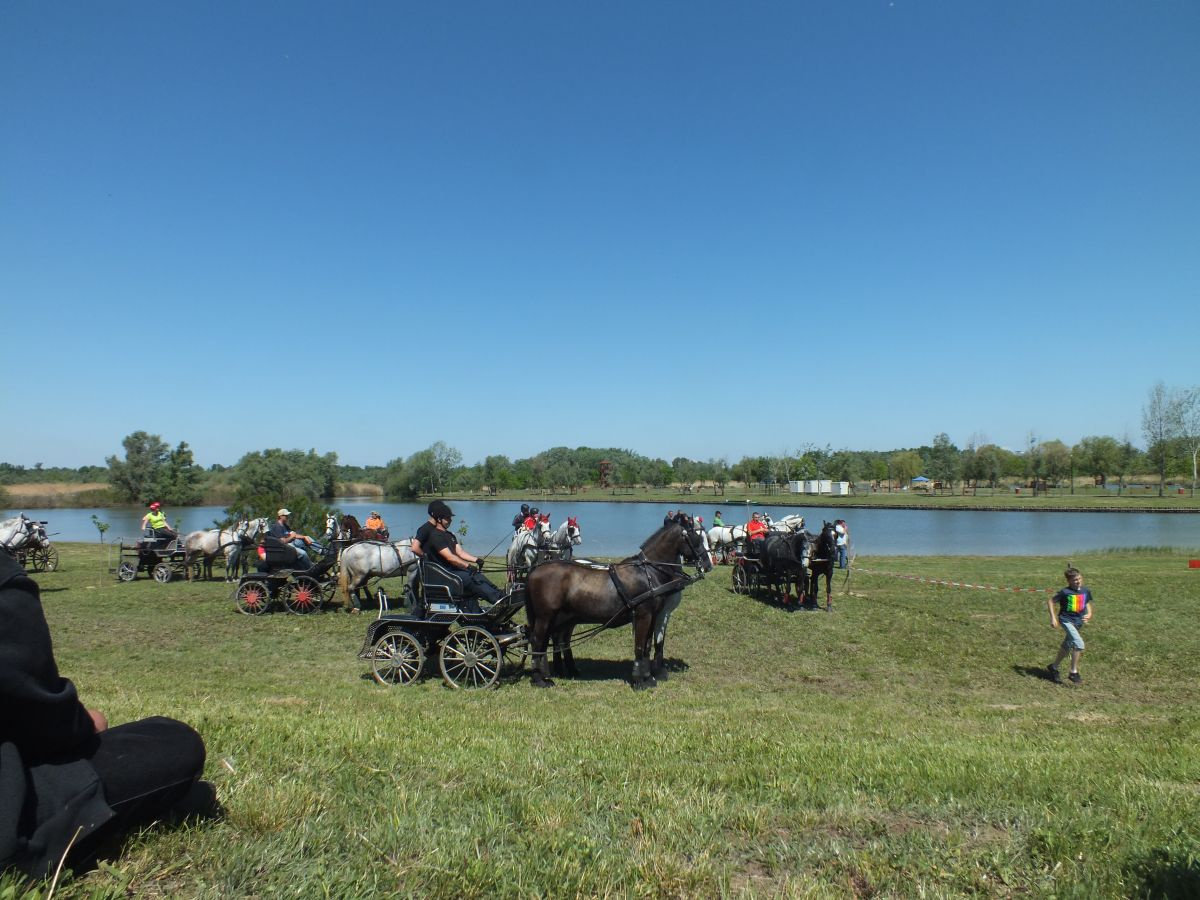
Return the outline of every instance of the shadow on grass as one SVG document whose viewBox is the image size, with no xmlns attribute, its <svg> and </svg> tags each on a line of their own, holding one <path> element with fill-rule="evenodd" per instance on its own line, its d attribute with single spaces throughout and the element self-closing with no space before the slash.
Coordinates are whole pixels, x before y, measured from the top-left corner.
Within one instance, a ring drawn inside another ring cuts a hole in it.
<svg viewBox="0 0 1200 900">
<path fill-rule="evenodd" d="M 1153 898 L 1179 898 L 1200 896 L 1200 861 L 1195 855 L 1180 848 L 1160 848 L 1138 860 L 1131 868 L 1131 880 L 1140 886 L 1134 895 Z"/>
<path fill-rule="evenodd" d="M 583 681 L 587 682 L 611 680 L 628 682 L 631 676 L 633 660 L 593 660 L 576 658 L 578 674 L 574 676 L 560 676 L 552 674 L 552 678 L 561 678 L 566 681 Z M 664 658 L 664 665 L 669 674 L 673 674 L 687 671 L 689 666 L 685 661 L 675 658 Z"/>
<path fill-rule="evenodd" d="M 1052 684 L 1054 681 L 1046 666 L 1030 666 L 1014 665 L 1012 668 L 1015 673 L 1023 677 L 1028 677 L 1040 679 Z"/>
</svg>

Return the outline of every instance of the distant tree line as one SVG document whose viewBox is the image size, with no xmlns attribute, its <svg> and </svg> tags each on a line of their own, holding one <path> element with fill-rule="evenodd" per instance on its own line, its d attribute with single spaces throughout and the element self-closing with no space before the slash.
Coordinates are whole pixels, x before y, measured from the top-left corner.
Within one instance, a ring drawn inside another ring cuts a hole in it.
<svg viewBox="0 0 1200 900">
<path fill-rule="evenodd" d="M 763 486 L 813 478 L 904 487 L 920 474 L 950 490 L 995 487 L 1014 482 L 1054 485 L 1080 477 L 1092 478 L 1098 486 L 1115 481 L 1119 493 L 1133 477 L 1155 476 L 1161 495 L 1169 476 L 1189 480 L 1194 495 L 1200 459 L 1200 387 L 1172 388 L 1158 382 L 1149 392 L 1142 419 L 1145 450 L 1135 447 L 1129 437 L 1087 436 L 1071 447 L 1059 440 L 1039 440 L 1031 434 L 1027 446 L 1016 452 L 973 436 L 962 449 L 941 432 L 928 445 L 884 451 L 836 450 L 811 444 L 775 455 L 744 456 L 732 465 L 727 459 L 651 458 L 623 448 L 555 447 L 522 460 L 496 454 L 465 466 L 461 452 L 441 441 L 381 466 L 340 466 L 336 454 L 274 448 L 245 454 L 234 466 L 212 465 L 207 471 L 196 464 L 186 441 L 172 447 L 160 436 L 137 430 L 123 440 L 124 455 L 107 457 L 107 467 L 51 468 L 0 463 L 0 484 L 107 481 L 119 502 L 144 503 L 154 498 L 172 505 L 193 505 L 219 488 L 232 498 L 232 509 L 259 510 L 277 502 L 324 501 L 334 497 L 338 483 L 354 482 L 378 485 L 389 499 L 402 500 L 438 493 L 527 490 L 575 490 L 604 483 L 616 489 L 624 487 L 707 484 L 719 492 L 731 481 Z"/>
</svg>

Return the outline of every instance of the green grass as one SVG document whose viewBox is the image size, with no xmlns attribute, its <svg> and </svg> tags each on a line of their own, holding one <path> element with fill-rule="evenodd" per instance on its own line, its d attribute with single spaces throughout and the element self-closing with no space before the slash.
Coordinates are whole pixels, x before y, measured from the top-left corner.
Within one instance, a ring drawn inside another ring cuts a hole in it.
<svg viewBox="0 0 1200 900">
<path fill-rule="evenodd" d="M 1192 623 L 1200 577 L 1180 554 L 1110 552 L 1074 558 L 1098 597 L 1080 686 L 1055 686 L 1039 675 L 1057 647 L 1042 594 L 960 589 L 907 580 L 898 575 L 1008 587 L 1058 587 L 1064 563 L 1052 558 L 918 557 L 861 558 L 848 586 L 839 574 L 834 613 L 793 613 L 730 593 L 727 567 L 689 588 L 672 624 L 667 653 L 680 667 L 659 689 L 635 694 L 627 685 L 631 631 L 611 631 L 577 649 L 584 677 L 536 691 L 525 678 L 486 692 L 455 692 L 433 677 L 410 687 L 380 688 L 356 657 L 367 621 L 343 614 L 246 618 L 236 613 L 225 584 L 117 584 L 105 573 L 98 546 L 64 544 L 61 571 L 39 576 L 61 668 L 114 723 L 157 712 L 185 719 L 204 734 L 210 752 L 207 772 L 228 812 L 224 820 L 144 833 L 106 867 L 59 885 L 58 897 L 675 896 L 1183 896 L 1200 892 L 1200 640 Z M 10 875 L 0 879 L 0 898 L 19 891 Z"/>
</svg>

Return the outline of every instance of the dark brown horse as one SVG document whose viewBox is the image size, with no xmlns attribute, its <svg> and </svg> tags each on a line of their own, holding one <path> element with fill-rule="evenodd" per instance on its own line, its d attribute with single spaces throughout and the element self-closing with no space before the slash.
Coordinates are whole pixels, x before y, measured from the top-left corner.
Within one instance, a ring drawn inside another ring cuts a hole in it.
<svg viewBox="0 0 1200 900">
<path fill-rule="evenodd" d="M 640 552 L 608 567 L 570 561 L 549 561 L 535 568 L 527 581 L 526 609 L 533 661 L 533 685 L 542 687 L 552 685 L 546 670 L 546 648 L 552 634 L 567 633 L 578 624 L 591 623 L 607 628 L 632 624 L 634 635 L 634 661 L 631 680 L 634 689 L 654 687 L 666 671 L 662 655 L 667 620 L 680 601 L 683 588 L 694 579 L 684 574 L 682 562 L 695 565 L 701 574 L 710 570 L 712 564 L 703 532 L 681 522 L 673 522 L 660 528 L 641 545 Z M 650 665 L 652 643 L 654 647 L 654 665 Z"/>
<path fill-rule="evenodd" d="M 826 521 L 818 535 L 807 535 L 814 548 L 809 562 L 810 584 L 810 601 L 815 606 L 819 600 L 819 579 L 822 574 L 825 578 L 825 611 L 832 611 L 831 586 L 834 566 L 837 558 L 836 531 L 833 523 Z"/>
<path fill-rule="evenodd" d="M 347 514 L 342 517 L 340 524 L 341 533 L 351 542 L 366 541 L 387 541 L 387 535 L 374 529 L 363 528 L 353 515 Z"/>
</svg>

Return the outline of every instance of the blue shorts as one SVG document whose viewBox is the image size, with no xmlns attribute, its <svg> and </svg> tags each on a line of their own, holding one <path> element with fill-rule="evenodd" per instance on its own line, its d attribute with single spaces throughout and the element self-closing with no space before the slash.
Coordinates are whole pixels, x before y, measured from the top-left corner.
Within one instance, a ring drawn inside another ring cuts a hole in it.
<svg viewBox="0 0 1200 900">
<path fill-rule="evenodd" d="M 1079 615 L 1059 614 L 1059 622 L 1065 633 L 1062 645 L 1063 649 L 1081 651 L 1085 650 L 1085 644 L 1080 633 L 1083 626 L 1083 619 Z"/>
</svg>

